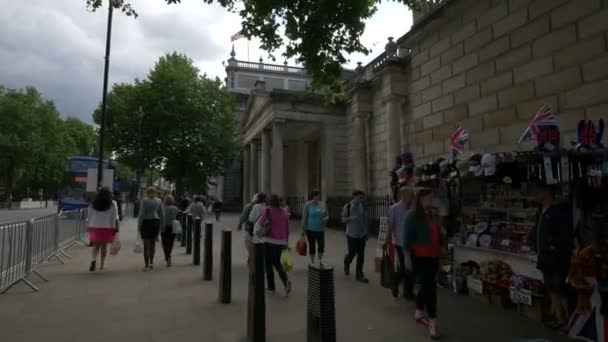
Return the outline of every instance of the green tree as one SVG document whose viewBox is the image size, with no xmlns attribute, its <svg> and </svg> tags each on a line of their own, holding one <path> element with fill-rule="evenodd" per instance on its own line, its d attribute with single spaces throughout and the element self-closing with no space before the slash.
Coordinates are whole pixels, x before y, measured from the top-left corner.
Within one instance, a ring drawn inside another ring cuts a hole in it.
<svg viewBox="0 0 608 342">
<path fill-rule="evenodd" d="M 66 118 L 62 124 L 65 135 L 67 151 L 68 155 L 81 156 L 94 156 L 96 151 L 96 133 L 93 127 L 76 118 Z"/>
<path fill-rule="evenodd" d="M 43 188 L 49 191 L 55 191 L 62 182 L 67 152 L 70 148 L 70 142 L 67 136 L 58 112 L 52 102 L 44 99 L 35 88 L 29 87 L 22 90 L 16 90 L 0 87 L 0 156 L 2 168 L 1 172 L 4 183 L 10 194 L 16 191 L 23 193 L 26 188 L 33 190 Z"/>
<path fill-rule="evenodd" d="M 237 147 L 237 125 L 232 96 L 226 91 L 219 79 L 212 80 L 204 76 L 200 76 L 200 71 L 187 56 L 175 52 L 161 57 L 143 81 L 136 80 L 135 84 L 120 84 L 114 86 L 108 98 L 107 134 L 109 143 L 118 160 L 132 167 L 160 170 L 165 178 L 176 182 L 177 194 L 182 195 L 185 185 L 206 184 L 206 178 L 221 174 L 236 157 Z M 94 114 L 95 122 L 100 122 L 99 110 Z"/>
<path fill-rule="evenodd" d="M 273 58 L 272 53 L 282 46 L 286 48 L 285 57 L 294 58 L 303 64 L 317 86 L 327 86 L 336 91 L 340 89 L 340 75 L 343 64 L 347 61 L 345 55 L 356 52 L 369 53 L 368 49 L 361 43 L 360 38 L 365 29 L 365 21 L 375 13 L 382 0 L 206 0 L 202 0 L 206 3 L 217 3 L 231 11 L 239 14 L 242 19 L 242 33 L 248 37 L 254 36 L 261 39 L 263 49 L 269 52 Z M 114 7 L 120 9 L 128 15 L 137 16 L 134 8 L 125 0 L 113 0 Z M 414 9 L 418 8 L 425 0 L 393 0 Z M 103 0 L 86 0 L 89 8 L 94 10 L 103 5 Z M 181 0 L 164 0 L 169 4 L 181 3 Z"/>
</svg>

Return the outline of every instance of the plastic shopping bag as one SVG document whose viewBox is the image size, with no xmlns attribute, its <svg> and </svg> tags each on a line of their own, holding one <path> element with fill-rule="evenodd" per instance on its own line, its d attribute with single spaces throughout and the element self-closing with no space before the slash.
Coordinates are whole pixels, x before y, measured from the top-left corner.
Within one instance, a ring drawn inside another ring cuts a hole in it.
<svg viewBox="0 0 608 342">
<path fill-rule="evenodd" d="M 289 249 L 284 249 L 281 254 L 281 263 L 285 271 L 288 272 L 292 270 L 293 268 L 293 259 L 291 253 Z"/>
<path fill-rule="evenodd" d="M 183 230 L 182 227 L 181 222 L 178 220 L 173 220 L 172 223 L 172 233 L 177 235 L 181 235 Z"/>
<path fill-rule="evenodd" d="M 305 256 L 307 255 L 307 244 L 305 236 L 303 234 L 296 244 L 296 251 L 298 255 Z"/>
<path fill-rule="evenodd" d="M 121 248 L 121 243 L 117 235 L 111 245 L 110 250 L 110 254 L 113 255 L 117 255 Z"/>
<path fill-rule="evenodd" d="M 135 241 L 134 253 L 138 254 L 142 254 L 143 252 L 143 247 L 141 238 L 138 235 L 136 242 Z"/>
</svg>

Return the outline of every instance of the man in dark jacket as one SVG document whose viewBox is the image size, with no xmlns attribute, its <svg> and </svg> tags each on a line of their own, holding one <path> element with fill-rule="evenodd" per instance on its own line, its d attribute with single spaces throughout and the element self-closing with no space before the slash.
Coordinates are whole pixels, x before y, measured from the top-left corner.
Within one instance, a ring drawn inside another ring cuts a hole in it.
<svg viewBox="0 0 608 342">
<path fill-rule="evenodd" d="M 567 307 L 567 290 L 566 279 L 569 271 L 574 239 L 573 218 L 572 206 L 568 203 L 556 203 L 554 189 L 546 185 L 539 185 L 536 190 L 536 199 L 540 206 L 535 229 L 532 231 L 531 244 L 538 256 L 537 267 L 542 273 L 545 286 L 550 296 L 551 302 L 551 310 L 556 320 L 556 324 L 561 328 L 567 327 L 568 318 Z"/>
</svg>

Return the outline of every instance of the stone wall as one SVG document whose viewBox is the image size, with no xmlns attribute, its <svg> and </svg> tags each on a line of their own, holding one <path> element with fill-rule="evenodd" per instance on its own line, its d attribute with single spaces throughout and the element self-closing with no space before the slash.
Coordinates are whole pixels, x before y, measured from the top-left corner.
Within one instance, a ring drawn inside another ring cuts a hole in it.
<svg viewBox="0 0 608 342">
<path fill-rule="evenodd" d="M 545 103 L 550 104 L 557 113 L 564 143 L 574 140 L 577 121 L 584 118 L 596 120 L 608 116 L 608 0 L 452 0 L 434 16 L 424 21 L 409 34 L 400 40 L 401 46 L 411 48 L 411 63 L 407 79 L 409 95 L 402 118 L 404 145 L 414 152 L 418 162 L 446 155 L 449 151 L 449 139 L 457 123 L 462 124 L 471 134 L 468 151 L 506 151 L 527 147 L 517 145 L 517 140 L 536 112 Z M 381 145 L 382 120 L 375 114 L 381 115 L 383 106 L 375 99 L 372 136 Z M 382 148 L 376 145 L 371 152 L 380 155 Z M 380 156 L 374 163 L 383 164 Z"/>
</svg>

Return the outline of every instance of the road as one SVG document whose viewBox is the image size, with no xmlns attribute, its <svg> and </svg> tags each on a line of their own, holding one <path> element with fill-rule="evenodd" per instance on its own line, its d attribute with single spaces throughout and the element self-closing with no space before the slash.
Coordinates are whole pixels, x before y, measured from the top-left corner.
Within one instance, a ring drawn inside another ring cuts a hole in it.
<svg viewBox="0 0 608 342">
<path fill-rule="evenodd" d="M 43 209 L 15 209 L 11 210 L 3 209 L 0 210 L 0 224 L 5 223 L 20 221 L 28 220 L 32 218 L 49 215 L 55 213 L 57 209 L 54 206 L 53 208 Z"/>
</svg>

